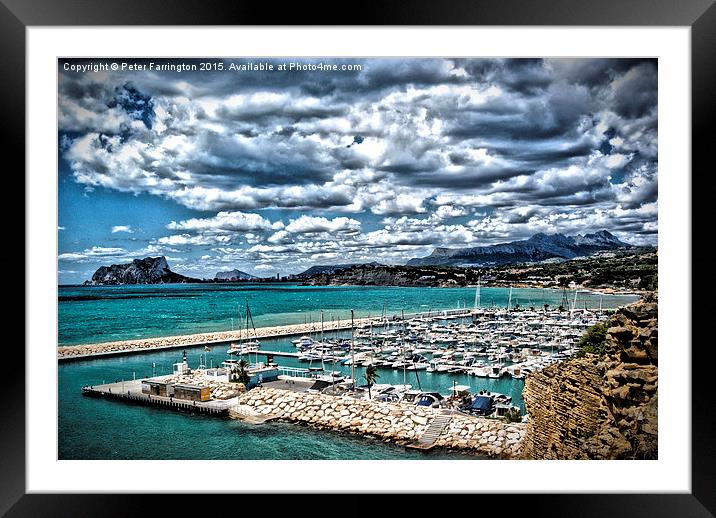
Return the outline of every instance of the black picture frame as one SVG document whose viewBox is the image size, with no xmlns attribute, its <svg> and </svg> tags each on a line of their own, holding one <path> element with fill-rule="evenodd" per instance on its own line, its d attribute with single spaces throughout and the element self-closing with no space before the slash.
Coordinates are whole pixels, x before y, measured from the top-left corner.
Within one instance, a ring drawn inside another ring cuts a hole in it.
<svg viewBox="0 0 716 518">
<path fill-rule="evenodd" d="M 480 0 L 453 0 L 448 3 L 431 0 L 366 0 L 342 15 L 333 2 L 288 3 L 279 7 L 272 3 L 219 0 L 200 2 L 185 0 L 128 0 L 113 3 L 87 0 L 0 0 L 0 49 L 2 68 L 0 96 L 4 150 L 13 150 L 19 159 L 18 170 L 24 170 L 24 156 L 16 151 L 25 148 L 25 29 L 32 26 L 193 25 L 436 25 L 675 26 L 691 26 L 692 76 L 692 169 L 705 168 L 714 139 L 713 124 L 716 51 L 716 7 L 713 0 L 505 0 L 499 2 Z M 708 386 L 708 375 L 692 378 L 692 492 L 688 494 L 668 494 L 510 495 L 510 509 L 551 516 L 716 516 L 716 447 L 713 439 L 714 407 Z M 146 512 L 146 497 L 121 495 L 51 495 L 25 494 L 25 401 L 21 398 L 4 398 L 0 432 L 0 513 L 9 516 L 101 516 Z M 24 368 L 4 374 L 6 394 L 22 394 L 25 390 Z M 692 340 L 691 353 L 694 370 L 699 359 L 708 358 L 711 343 Z M 707 308 L 693 304 L 692 322 L 707 321 Z M 184 506 L 186 498 L 163 498 L 166 513 L 177 505 Z M 694 209 L 707 195 L 692 188 Z M 697 211 L 692 211 L 692 220 L 698 221 Z"/>
</svg>

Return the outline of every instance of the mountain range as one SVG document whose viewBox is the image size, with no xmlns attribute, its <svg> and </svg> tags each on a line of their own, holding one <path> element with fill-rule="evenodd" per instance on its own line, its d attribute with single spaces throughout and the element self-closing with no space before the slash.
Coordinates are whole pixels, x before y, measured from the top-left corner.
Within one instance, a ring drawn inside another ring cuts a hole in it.
<svg viewBox="0 0 716 518">
<path fill-rule="evenodd" d="M 552 234 L 538 233 L 528 239 L 493 245 L 458 249 L 442 248 L 435 248 L 430 256 L 410 259 L 405 266 L 489 267 L 523 263 L 536 263 L 551 260 L 566 260 L 616 249 L 635 248 L 630 244 L 622 241 L 605 229 L 592 234 L 569 236 L 558 233 Z M 212 282 L 184 276 L 171 271 L 164 256 L 136 259 L 126 264 L 115 264 L 98 268 L 86 285 L 154 284 Z M 300 274 L 287 276 L 292 279 L 305 279 L 318 275 L 332 275 L 339 271 L 359 267 L 379 267 L 384 266 L 377 262 L 361 264 L 314 265 Z M 235 269 L 216 273 L 213 281 L 232 281 L 257 279 L 259 278 Z"/>
<path fill-rule="evenodd" d="M 569 236 L 558 233 L 552 234 L 538 233 L 525 240 L 492 245 L 458 249 L 442 248 L 435 248 L 430 256 L 410 259 L 406 264 L 410 266 L 426 266 L 430 265 L 451 266 L 475 266 L 479 267 L 496 266 L 517 263 L 533 263 L 553 259 L 567 260 L 582 256 L 588 256 L 601 251 L 631 247 L 631 245 L 622 241 L 605 229 L 592 234 Z"/>
</svg>

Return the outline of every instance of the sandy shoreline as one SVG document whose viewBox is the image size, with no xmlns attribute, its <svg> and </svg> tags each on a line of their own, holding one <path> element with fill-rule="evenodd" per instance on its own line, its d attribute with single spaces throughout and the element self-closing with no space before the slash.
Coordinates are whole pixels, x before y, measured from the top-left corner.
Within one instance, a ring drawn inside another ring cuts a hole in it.
<svg viewBox="0 0 716 518">
<path fill-rule="evenodd" d="M 208 344 L 217 344 L 237 340 L 246 336 L 237 331 L 212 332 L 161 337 L 76 345 L 58 347 L 57 352 L 58 360 L 74 358 L 138 352 L 179 347 L 187 347 Z M 258 339 L 314 333 L 320 330 L 320 324 L 314 323 L 309 323 L 256 328 L 256 335 Z M 330 322 L 324 322 L 323 327 L 324 331 L 343 330 L 351 328 L 351 320 L 338 320 Z M 369 323 L 371 320 L 375 323 L 381 319 L 374 318 L 354 319 L 354 325 L 358 326 Z M 254 337 L 253 331 L 250 336 Z"/>
</svg>

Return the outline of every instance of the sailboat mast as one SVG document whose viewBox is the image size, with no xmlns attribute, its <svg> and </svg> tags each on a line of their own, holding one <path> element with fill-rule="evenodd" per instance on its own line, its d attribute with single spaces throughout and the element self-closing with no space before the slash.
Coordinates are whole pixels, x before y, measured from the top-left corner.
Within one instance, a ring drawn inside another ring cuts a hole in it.
<svg viewBox="0 0 716 518">
<path fill-rule="evenodd" d="M 572 309 L 571 313 L 573 314 L 576 309 L 577 298 L 578 290 L 575 289 L 575 291 L 574 300 L 572 305 Z"/>
<path fill-rule="evenodd" d="M 475 295 L 474 309 L 477 310 L 481 303 L 480 297 L 481 283 L 481 277 L 479 277 Z"/>
<path fill-rule="evenodd" d="M 238 303 L 237 305 L 237 323 L 239 334 L 239 343 L 241 343 L 242 339 L 242 323 L 241 325 L 242 318 L 240 312 L 240 307 Z"/>
<path fill-rule="evenodd" d="M 355 381 L 355 355 L 354 350 L 355 352 L 354 343 L 354 310 L 351 310 L 351 375 L 353 383 L 353 387 L 355 391 L 356 386 Z"/>
<path fill-rule="evenodd" d="M 321 359 L 322 363 L 321 365 L 324 371 L 325 371 L 325 366 L 324 357 L 325 353 L 324 344 L 323 321 L 323 310 L 321 310 L 320 313 L 320 321 L 321 343 Z"/>
<path fill-rule="evenodd" d="M 508 300 L 508 312 L 511 308 L 512 294 L 512 286 L 510 285 Z"/>
</svg>

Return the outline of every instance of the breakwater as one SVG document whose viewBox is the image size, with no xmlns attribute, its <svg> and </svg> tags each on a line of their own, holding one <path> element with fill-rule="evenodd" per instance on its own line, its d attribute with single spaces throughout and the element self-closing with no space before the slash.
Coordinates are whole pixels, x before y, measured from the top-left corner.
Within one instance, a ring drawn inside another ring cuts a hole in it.
<svg viewBox="0 0 716 518">
<path fill-rule="evenodd" d="M 226 344 L 246 338 L 246 331 L 225 331 L 221 332 L 201 333 L 194 334 L 109 342 L 57 347 L 57 358 L 61 361 L 99 356 L 107 356 L 156 350 L 207 345 Z M 256 328 L 255 332 L 251 332 L 251 338 L 262 339 L 285 336 L 299 335 L 317 332 L 317 323 L 299 324 Z M 351 320 L 337 320 L 330 322 L 325 322 L 323 326 L 324 331 L 346 330 L 351 328 Z M 354 319 L 353 325 L 358 326 L 371 323 L 371 319 Z M 380 324 L 379 319 L 372 319 L 374 325 Z"/>
<path fill-rule="evenodd" d="M 427 449 L 434 447 L 458 450 L 473 454 L 505 459 L 518 458 L 522 455 L 522 443 L 526 426 L 522 423 L 510 423 L 500 420 L 475 417 L 434 408 L 356 399 L 349 396 L 335 396 L 269 388 L 256 388 L 240 397 L 238 406 L 229 412 L 232 417 L 252 422 L 275 420 L 305 424 L 321 428 L 376 437 L 390 442 Z"/>
</svg>

